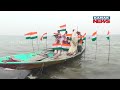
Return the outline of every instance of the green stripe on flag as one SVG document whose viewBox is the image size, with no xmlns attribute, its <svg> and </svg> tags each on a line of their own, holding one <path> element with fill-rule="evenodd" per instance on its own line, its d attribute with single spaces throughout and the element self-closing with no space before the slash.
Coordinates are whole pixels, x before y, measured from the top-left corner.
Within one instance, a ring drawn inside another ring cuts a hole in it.
<svg viewBox="0 0 120 90">
<path fill-rule="evenodd" d="M 35 37 L 31 37 L 30 39 L 35 39 L 39 37 L 37 36 L 33 36 Z"/>
<path fill-rule="evenodd" d="M 43 37 L 43 39 L 47 39 L 47 37 Z"/>
<path fill-rule="evenodd" d="M 70 49 L 66 48 L 61 48 L 65 51 L 68 51 Z"/>
<path fill-rule="evenodd" d="M 86 36 L 85 38 L 82 39 L 85 40 L 86 40 Z"/>
<path fill-rule="evenodd" d="M 108 41 L 110 38 L 110 37 L 106 37 Z"/>
<path fill-rule="evenodd" d="M 61 47 L 58 47 L 54 48 L 51 49 L 55 50 L 63 50 L 63 48 Z"/>
<path fill-rule="evenodd" d="M 31 37 L 26 37 L 26 39 L 31 39 Z"/>
<path fill-rule="evenodd" d="M 61 31 L 66 31 L 66 29 L 60 29 L 62 30 L 58 30 Z"/>
<path fill-rule="evenodd" d="M 91 39 L 93 40 L 91 41 L 96 41 L 97 37 L 95 37 Z"/>
</svg>

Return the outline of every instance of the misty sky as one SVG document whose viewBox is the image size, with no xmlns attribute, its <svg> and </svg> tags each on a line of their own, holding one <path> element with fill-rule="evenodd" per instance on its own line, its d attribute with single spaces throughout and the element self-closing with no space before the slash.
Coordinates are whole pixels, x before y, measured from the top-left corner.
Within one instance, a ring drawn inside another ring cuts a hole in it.
<svg viewBox="0 0 120 90">
<path fill-rule="evenodd" d="M 112 35 L 113 34 L 120 34 L 120 11 L 0 11 L 0 35 L 23 35 L 28 32 L 32 31 L 36 31 L 41 35 L 46 32 L 48 32 L 48 35 L 52 35 L 52 33 L 53 33 L 60 29 L 59 26 L 64 24 L 68 25 L 67 26 L 66 30 L 67 28 L 68 33 L 71 33 L 72 31 L 72 29 L 76 29 L 78 25 L 78 29 L 83 35 L 85 32 L 90 35 L 95 31 L 97 30 L 98 32 L 98 34 L 106 34 L 109 29 Z M 93 23 L 93 16 L 110 16 L 111 18 L 111 23 L 109 24 L 97 24 Z"/>
</svg>

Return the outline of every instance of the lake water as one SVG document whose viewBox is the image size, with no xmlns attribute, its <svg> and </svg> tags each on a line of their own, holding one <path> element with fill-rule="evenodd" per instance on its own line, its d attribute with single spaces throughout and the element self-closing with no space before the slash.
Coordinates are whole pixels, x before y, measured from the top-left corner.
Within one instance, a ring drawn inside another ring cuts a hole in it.
<svg viewBox="0 0 120 90">
<path fill-rule="evenodd" d="M 91 39 L 87 39 L 86 44 L 86 49 L 85 53 L 83 53 L 81 57 L 80 57 L 75 60 L 71 60 L 73 61 L 69 62 L 52 67 L 48 68 L 43 70 L 42 75 L 40 70 L 36 70 L 31 73 L 32 75 L 33 73 L 35 77 L 36 76 L 40 79 L 80 79 L 109 79 L 120 78 L 120 35 L 111 35 L 110 44 L 111 42 L 110 49 L 110 58 L 108 63 L 108 58 L 109 42 L 106 38 L 105 36 L 98 36 L 97 43 L 97 52 L 96 49 L 96 42 L 92 42 Z M 33 50 L 31 43 L 33 41 L 29 40 L 25 40 L 24 36 L 8 36 L 2 35 L 0 39 L 0 57 L 12 55 L 16 54 L 32 52 Z M 31 71 L 25 70 L 6 70 L 2 68 L 0 68 L 0 79 L 5 79 L 3 78 L 10 79 L 22 79 L 26 77 Z M 46 45 L 45 42 L 45 40 L 41 42 L 37 42 L 37 38 L 35 41 L 34 39 L 34 47 L 35 51 L 44 49 Z M 53 44 L 54 39 L 53 37 L 49 37 L 48 40 L 48 47 L 51 47 L 52 42 Z M 39 47 L 38 45 L 39 43 Z M 95 58 L 96 56 L 96 60 Z"/>
</svg>

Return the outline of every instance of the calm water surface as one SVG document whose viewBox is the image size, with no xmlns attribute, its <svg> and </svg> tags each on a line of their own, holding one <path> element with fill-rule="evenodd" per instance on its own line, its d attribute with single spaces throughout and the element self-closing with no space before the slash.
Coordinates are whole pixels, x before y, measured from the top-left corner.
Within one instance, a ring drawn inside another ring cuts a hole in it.
<svg viewBox="0 0 120 90">
<path fill-rule="evenodd" d="M 120 35 L 112 35 L 111 38 L 110 58 L 109 63 L 108 62 L 108 49 L 109 49 L 108 45 L 109 43 L 105 36 L 98 36 L 97 45 L 97 52 L 96 49 L 96 42 L 93 42 L 89 39 L 87 39 L 86 44 L 86 49 L 85 53 L 81 54 L 83 55 L 70 62 L 65 62 L 67 63 L 62 64 L 47 68 L 48 69 L 43 69 L 43 73 L 41 69 L 40 69 L 32 71 L 33 72 L 26 70 L 6 70 L 2 68 L 0 68 L 0 79 L 5 79 L 3 78 L 10 79 L 8 78 L 17 79 L 22 79 L 24 78 L 30 73 L 40 79 L 80 79 L 109 79 L 120 78 Z M 0 39 L 0 48 L 1 52 L 0 53 L 0 57 L 17 54 L 23 53 L 32 52 L 32 49 L 31 40 L 25 40 L 24 36 L 6 36 L 2 35 Z M 39 48 L 37 45 L 37 40 L 34 40 L 34 49 L 37 51 L 39 49 L 41 50 L 45 48 L 45 41 L 39 42 Z M 48 47 L 50 47 L 54 40 L 53 37 L 49 37 L 48 40 Z M 95 58 L 96 55 L 96 60 Z M 85 59 L 84 57 L 85 55 Z"/>
</svg>

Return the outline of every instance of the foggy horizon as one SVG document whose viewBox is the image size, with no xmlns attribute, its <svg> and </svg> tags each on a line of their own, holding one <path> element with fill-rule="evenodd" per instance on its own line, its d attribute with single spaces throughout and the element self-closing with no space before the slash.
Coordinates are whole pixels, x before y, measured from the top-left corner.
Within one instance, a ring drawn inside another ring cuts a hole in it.
<svg viewBox="0 0 120 90">
<path fill-rule="evenodd" d="M 112 33 L 109 34 L 114 35 L 119 35 L 120 33 L 120 24 L 119 26 L 120 20 L 120 11 L 0 11 L 0 35 L 5 35 L 24 36 L 24 34 L 29 32 L 34 31 L 38 32 L 38 35 L 42 36 L 41 35 L 46 32 L 48 33 L 48 36 L 52 35 L 60 29 L 59 26 L 62 25 L 66 24 L 66 31 L 67 29 L 68 33 L 71 33 L 73 29 L 76 29 L 78 25 L 78 32 L 79 30 L 82 34 L 87 33 L 87 35 L 91 35 L 93 32 L 98 31 L 98 35 L 106 35 L 108 30 Z M 110 23 L 104 23 L 100 24 L 96 23 L 93 23 L 93 16 L 111 16 Z"/>
</svg>

